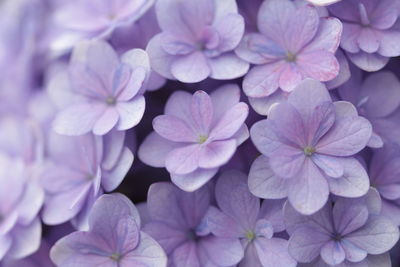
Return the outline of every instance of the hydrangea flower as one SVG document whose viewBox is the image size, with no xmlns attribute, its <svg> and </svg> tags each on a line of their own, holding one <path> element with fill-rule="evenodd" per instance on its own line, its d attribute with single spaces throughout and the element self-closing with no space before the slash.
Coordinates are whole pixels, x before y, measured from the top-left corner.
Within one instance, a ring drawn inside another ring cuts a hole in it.
<svg viewBox="0 0 400 267">
<path fill-rule="evenodd" d="M 78 137 L 70 137 L 53 134 L 49 136 L 48 147 L 48 158 L 45 169 L 41 178 L 43 186 L 46 191 L 46 198 L 44 207 L 42 213 L 42 218 L 45 223 L 51 225 L 57 225 L 68 221 L 74 218 L 73 222 L 77 228 L 84 229 L 87 227 L 87 216 L 90 209 L 94 202 L 104 191 L 109 192 L 115 189 L 120 184 L 132 165 L 133 159 L 133 154 L 128 148 L 124 146 L 125 132 L 114 131 L 103 137 L 96 136 L 89 134 Z"/>
<path fill-rule="evenodd" d="M 378 191 L 382 199 L 382 214 L 385 215 L 398 225 L 400 225 L 400 185 L 399 187 L 400 179 L 400 147 L 398 144 L 388 143 L 382 148 L 374 151 L 371 161 L 369 170 L 371 185 L 373 187 Z"/>
<path fill-rule="evenodd" d="M 16 157 L 10 157 L 6 154 L 0 153 L 0 262 L 3 258 L 12 259 L 19 259 L 28 256 L 33 253 L 39 248 L 41 239 L 41 222 L 37 215 L 42 205 L 44 198 L 43 190 L 35 183 L 29 181 L 30 174 L 28 169 L 22 158 Z"/>
<path fill-rule="evenodd" d="M 245 26 L 243 17 L 239 15 L 235 0 L 159 0 L 156 4 L 156 14 L 162 32 L 154 37 L 149 43 L 147 49 L 153 69 L 163 76 L 169 79 L 175 79 L 187 83 L 199 82 L 209 77 L 220 80 L 234 79 L 243 76 L 248 70 L 249 64 L 237 57 L 233 51 L 237 46 L 243 36 Z"/>
<path fill-rule="evenodd" d="M 236 171 L 228 171 L 223 173 L 217 182 L 215 190 L 215 196 L 219 209 L 215 207 L 210 207 L 206 217 L 207 225 L 211 232 L 217 237 L 232 238 L 232 240 L 240 240 L 245 251 L 243 260 L 237 266 L 262 266 L 266 267 L 285 266 L 285 267 L 296 266 L 296 262 L 288 253 L 288 241 L 281 238 L 273 237 L 273 233 L 285 230 L 282 211 L 283 201 L 265 201 L 260 206 L 260 200 L 252 195 L 248 190 L 246 174 Z"/>
<path fill-rule="evenodd" d="M 388 218 L 378 215 L 380 208 L 380 199 L 375 197 L 373 193 L 369 193 L 366 197 L 358 199 L 352 199 L 338 198 L 332 203 L 330 200 L 322 209 L 312 216 L 303 216 L 294 209 L 289 204 L 285 206 L 285 218 L 287 230 L 290 235 L 289 244 L 289 252 L 297 261 L 306 263 L 311 262 L 320 255 L 323 261 L 331 266 L 349 266 L 347 265 L 339 265 L 347 261 L 353 263 L 363 263 L 368 254 L 375 255 L 383 254 L 388 251 L 395 245 L 399 238 L 399 231 L 396 225 L 391 222 Z"/>
<path fill-rule="evenodd" d="M 248 107 L 244 102 L 239 102 L 240 90 L 237 85 L 227 85 L 218 89 L 209 95 L 203 91 L 198 91 L 192 95 L 186 92 L 180 91 L 173 93 L 168 100 L 165 109 L 165 115 L 157 116 L 153 121 L 154 132 L 149 135 L 142 144 L 138 152 L 141 160 L 152 167 L 166 167 L 170 173 L 172 181 L 179 187 L 186 191 L 193 191 L 199 188 L 214 176 L 220 167 L 229 161 L 235 152 L 237 147 L 249 137 L 247 127 L 244 123 L 248 114 Z"/>
<path fill-rule="evenodd" d="M 138 0 L 134 1 L 114 0 L 98 0 L 94 2 L 89 0 L 72 0 L 70 1 L 61 1 L 55 4 L 55 9 L 52 14 L 51 21 L 55 27 L 50 32 L 50 47 L 56 55 L 67 51 L 80 41 L 94 38 L 101 39 L 109 37 L 114 30 L 118 27 L 131 24 L 137 20 L 154 4 L 154 0 Z"/>
<path fill-rule="evenodd" d="M 204 218 L 212 200 L 212 189 L 209 184 L 194 192 L 190 193 L 181 190 L 172 184 L 165 182 L 151 184 L 148 194 L 147 207 L 147 222 L 144 227 L 144 231 L 158 241 L 168 255 L 170 267 L 193 266 L 202 266 L 225 267 L 235 266 L 243 257 L 243 249 L 238 239 L 218 237 L 211 235 L 204 219 Z"/>
<path fill-rule="evenodd" d="M 145 105 L 144 92 L 150 69 L 147 55 L 143 50 L 137 49 L 130 50 L 123 55 L 120 60 L 116 53 L 110 45 L 101 41 L 83 42 L 75 48 L 67 73 L 60 77 L 49 86 L 54 98 L 65 98 L 70 99 L 70 103 L 62 108 L 54 120 L 53 127 L 57 133 L 65 135 L 81 135 L 91 132 L 97 135 L 103 135 L 114 129 L 122 131 L 136 126 L 140 121 L 144 113 Z"/>
<path fill-rule="evenodd" d="M 286 92 L 291 92 L 304 78 L 311 78 L 321 81 L 329 81 L 335 78 L 339 72 L 339 64 L 335 56 L 340 40 L 342 28 L 340 21 L 334 18 L 320 18 L 317 9 L 309 5 L 297 7 L 291 0 L 270 0 L 263 3 L 260 8 L 258 15 L 258 26 L 260 33 L 251 33 L 246 35 L 235 52 L 243 59 L 257 66 L 251 69 L 243 81 L 243 90 L 248 97 L 263 97 L 271 95 L 279 88 Z"/>
<path fill-rule="evenodd" d="M 399 13 L 397 1 L 387 0 L 376 1 L 374 0 L 347 0 L 328 7 L 330 12 L 337 17 L 343 22 L 343 35 L 341 41 L 341 47 L 346 51 L 349 58 L 352 62 L 360 68 L 367 71 L 376 71 L 384 67 L 388 62 L 390 57 L 400 56 L 400 31 L 398 19 Z"/>
<path fill-rule="evenodd" d="M 375 148 L 382 147 L 385 140 L 386 141 L 400 141 L 398 134 L 400 134 L 400 129 L 397 120 L 390 118 L 400 106 L 400 83 L 397 77 L 391 72 L 385 71 L 374 73 L 362 80 L 362 72 L 358 69 L 352 67 L 352 75 L 349 81 L 340 87 L 338 91 L 341 98 L 354 104 L 357 109 L 358 113 L 368 119 L 371 123 L 373 127 L 373 133 L 368 145 L 369 146 Z"/>
<path fill-rule="evenodd" d="M 50 254 L 52 260 L 58 267 L 75 267 L 98 266 L 123 267 L 134 266 L 163 267 L 167 267 L 167 259 L 163 250 L 157 242 L 141 230 L 140 216 L 136 208 L 127 197 L 120 194 L 114 194 L 112 195 L 103 195 L 94 204 L 89 216 L 89 230 L 74 232 L 60 239 L 52 248 Z"/>
<path fill-rule="evenodd" d="M 312 214 L 322 208 L 328 199 L 329 192 L 343 197 L 359 197 L 365 194 L 369 187 L 368 176 L 363 167 L 353 156 L 364 148 L 370 139 L 372 132 L 372 126 L 365 118 L 358 116 L 356 109 L 351 103 L 342 101 L 333 103 L 327 90 L 323 84 L 314 80 L 305 80 L 290 95 L 287 102 L 277 105 L 270 113 L 268 119 L 259 121 L 253 125 L 250 132 L 253 143 L 263 155 L 254 162 L 249 177 L 250 188 L 257 196 L 265 198 L 282 198 L 287 196 L 291 204 L 300 212 L 304 214 Z M 276 187 L 274 188 L 267 184 L 271 183 Z M 256 184 L 263 185 L 262 189 Z"/>
</svg>

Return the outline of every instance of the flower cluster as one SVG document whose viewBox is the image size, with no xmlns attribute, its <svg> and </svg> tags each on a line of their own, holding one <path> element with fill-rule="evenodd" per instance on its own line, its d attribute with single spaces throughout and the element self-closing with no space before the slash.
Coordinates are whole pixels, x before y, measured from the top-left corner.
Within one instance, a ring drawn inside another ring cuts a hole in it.
<svg viewBox="0 0 400 267">
<path fill-rule="evenodd" d="M 2 0 L 0 7 L 0 267 L 254 267 L 376 267 L 387 267 L 400 265 L 398 241 L 400 236 L 400 61 L 400 4 L 397 0 L 30 0 Z"/>
</svg>

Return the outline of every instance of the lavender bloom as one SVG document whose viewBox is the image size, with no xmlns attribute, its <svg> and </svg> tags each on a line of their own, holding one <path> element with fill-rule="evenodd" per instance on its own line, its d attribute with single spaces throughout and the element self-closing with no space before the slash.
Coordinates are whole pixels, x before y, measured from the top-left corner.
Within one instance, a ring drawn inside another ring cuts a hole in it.
<svg viewBox="0 0 400 267">
<path fill-rule="evenodd" d="M 59 78 L 52 86 L 53 94 L 60 98 L 70 98 L 71 102 L 65 107 L 60 112 L 56 117 L 53 124 L 54 129 L 57 133 L 65 135 L 81 135 L 91 132 L 97 135 L 104 135 L 114 128 L 120 131 L 130 129 L 139 123 L 143 115 L 145 107 L 145 100 L 142 94 L 145 89 L 144 85 L 148 78 L 150 69 L 147 55 L 143 50 L 135 49 L 126 52 L 120 59 L 110 45 L 101 41 L 83 42 L 75 48 L 66 77 Z"/>
<path fill-rule="evenodd" d="M 249 177 L 250 188 L 255 195 L 265 198 L 282 198 L 287 197 L 296 210 L 304 214 L 312 214 L 322 208 L 328 199 L 329 192 L 344 197 L 359 197 L 365 194 L 369 187 L 368 176 L 363 167 L 357 160 L 352 157 L 366 146 L 372 134 L 372 126 L 365 118 L 358 116 L 356 109 L 351 103 L 342 101 L 333 103 L 326 88 L 320 82 L 313 80 L 305 80 L 290 95 L 287 102 L 277 105 L 270 113 L 268 119 L 255 123 L 251 129 L 251 138 L 256 147 L 263 155 L 254 162 Z M 274 189 L 268 183 L 274 184 Z"/>
<path fill-rule="evenodd" d="M 154 4 L 154 0 L 138 0 L 134 1 L 108 0 L 98 0 L 94 2 L 89 0 L 72 0 L 67 2 L 63 1 L 58 3 L 52 15 L 51 20 L 54 26 L 50 32 L 50 47 L 56 55 L 67 51 L 80 41 L 87 39 L 101 39 L 109 37 L 114 30 L 121 26 L 128 25 L 134 22 L 138 19 Z"/>
<path fill-rule="evenodd" d="M 339 72 L 339 64 L 334 55 L 339 45 L 342 28 L 340 21 L 334 18 L 320 18 L 316 8 L 308 5 L 298 7 L 290 0 L 271 0 L 263 2 L 258 14 L 258 26 L 260 33 L 251 33 L 245 36 L 240 45 L 235 51 L 243 59 L 257 66 L 250 70 L 243 82 L 243 88 L 246 96 L 259 98 L 271 95 L 279 88 L 286 92 L 291 92 L 304 78 L 311 78 L 321 81 L 329 81 L 335 78 Z"/>
<path fill-rule="evenodd" d="M 252 195 L 249 191 L 247 185 L 247 177 L 243 173 L 235 171 L 226 171 L 218 180 L 215 191 L 215 195 L 219 209 L 211 206 L 207 214 L 207 225 L 211 232 L 216 236 L 222 238 L 230 238 L 234 241 L 240 240 L 245 251 L 245 256 L 238 266 L 245 267 L 255 267 L 296 266 L 296 262 L 288 253 L 288 241 L 281 238 L 272 237 L 274 233 L 283 231 L 285 229 L 283 219 L 282 208 L 283 201 L 264 201 L 260 208 L 260 200 Z"/>
<path fill-rule="evenodd" d="M 13 259 L 19 259 L 27 256 L 35 252 L 40 247 L 41 233 L 41 224 L 37 215 L 42 205 L 44 197 L 43 190 L 35 183 L 30 181 L 29 169 L 27 167 L 22 158 L 10 157 L 4 154 L 0 154 L 0 261 L 4 258 Z"/>
<path fill-rule="evenodd" d="M 199 82 L 209 77 L 220 80 L 234 79 L 243 76 L 248 70 L 249 64 L 237 57 L 233 52 L 239 43 L 243 35 L 245 27 L 243 17 L 239 15 L 235 0 L 159 0 L 156 4 L 156 14 L 162 32 L 154 37 L 149 43 L 147 49 L 153 69 L 163 76 L 169 79 L 175 79 L 187 83 Z"/>
<path fill-rule="evenodd" d="M 362 71 L 353 67 L 351 79 L 345 84 L 340 87 L 338 91 L 341 98 L 354 104 L 357 109 L 358 113 L 368 119 L 371 123 L 373 127 L 373 133 L 368 145 L 369 146 L 375 148 L 382 147 L 385 140 L 386 141 L 400 141 L 398 134 L 400 134 L 400 128 L 397 120 L 390 118 L 400 106 L 400 83 L 398 79 L 393 73 L 385 71 L 385 72 L 374 73 L 362 80 Z"/>
<path fill-rule="evenodd" d="M 142 144 L 138 152 L 141 160 L 152 167 L 166 167 L 170 173 L 172 181 L 179 187 L 186 191 L 194 191 L 202 186 L 215 175 L 221 165 L 226 164 L 235 152 L 237 147 L 248 138 L 249 134 L 245 123 L 248 113 L 248 107 L 244 102 L 239 102 L 240 90 L 237 85 L 227 85 L 218 89 L 209 95 L 203 91 L 197 91 L 193 96 L 187 92 L 179 91 L 172 94 L 165 107 L 165 115 L 158 116 L 153 121 L 154 132 L 149 135 Z"/>
<path fill-rule="evenodd" d="M 396 225 L 391 222 L 387 217 L 379 216 L 380 204 L 379 196 L 372 191 L 365 197 L 358 199 L 349 199 L 339 198 L 333 203 L 329 201 L 322 209 L 312 216 L 305 216 L 300 214 L 288 204 L 284 208 L 286 227 L 290 235 L 289 244 L 289 252 L 297 261 L 306 263 L 311 262 L 319 256 L 321 256 L 322 260 L 331 266 L 339 266 L 346 261 L 354 263 L 363 263 L 368 254 L 375 255 L 383 254 L 388 251 L 395 245 L 399 238 L 399 231 Z"/>
<path fill-rule="evenodd" d="M 379 193 L 382 199 L 382 214 L 385 215 L 393 221 L 396 225 L 400 225 L 400 153 L 400 145 L 389 143 L 382 148 L 374 151 L 370 165 L 370 176 L 371 186 L 375 188 Z"/>
<path fill-rule="evenodd" d="M 90 211 L 89 220 L 89 230 L 85 232 L 80 231 L 74 232 L 59 240 L 51 249 L 50 256 L 53 262 L 60 267 L 76 267 L 99 266 L 120 267 L 137 266 L 160 267 L 167 267 L 167 259 L 164 252 L 158 243 L 141 230 L 140 216 L 136 208 L 127 197 L 120 194 L 115 194 L 111 195 L 104 195 L 97 200 Z"/>
<path fill-rule="evenodd" d="M 391 0 L 383 0 L 379 1 L 371 0 L 347 0 L 328 7 L 329 11 L 343 22 L 343 34 L 341 42 L 341 47 L 346 51 L 349 58 L 352 62 L 360 68 L 367 71 L 376 71 L 384 67 L 388 62 L 390 57 L 400 56 L 400 32 L 398 16 L 398 2 Z"/>
<path fill-rule="evenodd" d="M 192 193 L 188 193 L 179 189 L 170 183 L 162 182 L 153 184 L 150 188 L 148 194 L 147 210 L 148 214 L 148 222 L 144 227 L 144 231 L 158 241 L 168 255 L 170 267 L 198 267 L 202 266 L 219 267 L 235 266 L 243 257 L 243 249 L 240 243 L 237 239 L 211 236 L 205 222 L 203 219 L 210 205 L 211 199 L 211 187 L 207 185 Z"/>
<path fill-rule="evenodd" d="M 133 153 L 124 145 L 125 133 L 114 131 L 103 137 L 96 136 L 89 134 L 78 137 L 70 137 L 54 134 L 50 135 L 48 143 L 48 159 L 45 170 L 41 179 L 46 192 L 46 199 L 42 214 L 43 221 L 47 224 L 52 225 L 60 224 L 72 219 L 77 228 L 84 229 L 87 227 L 87 216 L 90 209 L 94 202 L 104 191 L 109 192 L 115 189 L 120 184 L 132 165 L 133 159 Z"/>
</svg>

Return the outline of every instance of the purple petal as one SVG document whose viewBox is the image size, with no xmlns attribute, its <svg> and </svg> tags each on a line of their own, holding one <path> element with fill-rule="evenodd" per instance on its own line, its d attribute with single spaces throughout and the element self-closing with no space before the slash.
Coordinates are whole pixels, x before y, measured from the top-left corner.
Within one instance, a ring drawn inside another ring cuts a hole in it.
<svg viewBox="0 0 400 267">
<path fill-rule="evenodd" d="M 101 184 L 103 188 L 106 192 L 109 192 L 115 190 L 121 183 L 130 169 L 132 165 L 134 158 L 133 154 L 126 146 L 123 150 L 117 163 L 113 168 L 108 171 L 103 172 L 103 176 L 101 182 Z"/>
<path fill-rule="evenodd" d="M 397 31 L 387 30 L 389 31 L 382 31 L 380 35 L 380 46 L 378 52 L 381 55 L 387 57 L 395 57 L 399 55 L 400 53 L 400 47 L 399 43 L 400 39 L 400 33 Z"/>
<path fill-rule="evenodd" d="M 192 241 L 189 241 L 184 243 L 177 248 L 173 251 L 172 258 L 170 255 L 170 261 L 172 261 L 174 265 L 174 266 L 191 267 L 201 267 L 198 256 L 196 243 Z"/>
<path fill-rule="evenodd" d="M 334 157 L 328 156 L 321 154 L 315 154 L 312 156 L 312 160 L 328 177 L 338 178 L 342 177 L 344 174 L 344 167 L 342 163 Z"/>
<path fill-rule="evenodd" d="M 322 50 L 328 51 L 332 53 L 335 53 L 339 46 L 341 37 L 342 29 L 342 25 L 339 19 L 330 17 L 320 19 L 320 26 L 316 35 L 312 41 L 306 46 L 309 51 Z"/>
<path fill-rule="evenodd" d="M 321 250 L 321 258 L 327 263 L 331 265 L 337 265 L 341 263 L 345 260 L 345 252 L 340 243 L 335 241 L 330 241 L 324 245 Z"/>
<path fill-rule="evenodd" d="M 245 94 L 250 97 L 263 97 L 268 96 L 274 93 L 278 89 L 279 85 L 280 72 L 281 72 L 283 65 L 280 61 L 275 63 L 269 64 L 253 67 L 245 77 L 243 81 L 243 89 Z"/>
<path fill-rule="evenodd" d="M 223 86 L 222 86 L 215 90 L 210 94 L 214 110 L 213 126 L 217 124 L 225 113 L 237 104 L 240 100 L 240 89 L 238 85 L 234 84 L 228 84 Z"/>
<path fill-rule="evenodd" d="M 353 262 L 359 262 L 363 260 L 367 257 L 368 253 L 366 251 L 359 248 L 350 242 L 344 239 L 345 240 L 341 240 L 341 245 L 345 252 L 346 260 Z"/>
<path fill-rule="evenodd" d="M 210 230 L 215 236 L 220 237 L 231 238 L 235 238 L 242 237 L 246 230 L 239 225 L 234 219 L 222 212 L 218 209 L 214 207 L 210 207 L 207 212 L 206 217 L 207 226 L 208 226 Z"/>
<path fill-rule="evenodd" d="M 7 256 L 17 259 L 23 258 L 36 252 L 40 246 L 42 231 L 41 221 L 37 218 L 29 224 L 24 226 L 18 225 L 14 228 L 12 234 L 13 238 L 12 245 L 8 252 L 7 251 Z"/>
<path fill-rule="evenodd" d="M 153 127 L 157 134 L 170 141 L 179 142 L 187 142 L 189 143 L 196 142 L 199 137 L 195 135 L 200 133 L 196 133 L 182 120 L 176 117 L 169 115 L 161 115 L 156 117 L 153 121 Z"/>
<path fill-rule="evenodd" d="M 162 34 L 157 34 L 150 40 L 147 46 L 146 50 L 149 56 L 150 62 L 153 70 L 162 76 L 168 79 L 175 79 L 171 72 L 171 66 L 174 61 L 175 57 L 165 52 L 165 50 L 161 47 L 162 39 Z M 167 16 L 170 17 L 170 15 Z"/>
<path fill-rule="evenodd" d="M 209 130 L 213 117 L 213 104 L 209 95 L 203 91 L 196 91 L 192 98 L 191 103 L 191 113 L 194 125 L 196 126 L 196 130 L 199 131 L 198 134 L 207 134 Z M 173 126 L 171 128 L 180 129 L 179 125 Z M 178 141 L 182 142 L 183 140 L 172 140 L 174 141 Z M 181 130 L 185 131 L 186 129 L 184 128 Z"/>
<path fill-rule="evenodd" d="M 175 229 L 175 227 L 170 226 L 163 222 L 155 221 L 151 221 L 145 225 L 143 230 L 158 242 L 167 254 L 171 254 L 178 246 L 187 240 L 187 233 L 181 229 Z"/>
<path fill-rule="evenodd" d="M 174 77 L 181 82 L 188 83 L 194 83 L 199 82 L 205 79 L 210 75 L 211 71 L 206 58 L 204 54 L 198 51 L 185 56 L 183 56 L 174 60 L 171 66 L 171 72 Z"/>
<path fill-rule="evenodd" d="M 119 119 L 119 115 L 117 111 L 114 107 L 108 107 L 104 112 L 98 119 L 94 125 L 93 128 L 93 133 L 97 135 L 104 135 L 108 133 L 117 123 Z"/>
<path fill-rule="evenodd" d="M 232 139 L 221 141 L 215 141 L 208 144 L 202 148 L 199 152 L 199 160 L 198 164 L 200 168 L 204 168 L 209 169 L 216 168 L 225 164 L 229 161 L 234 154 L 236 150 L 236 140 Z"/>
<path fill-rule="evenodd" d="M 333 209 L 333 217 L 335 228 L 341 235 L 345 235 L 354 231 L 360 228 L 367 222 L 368 218 L 368 208 L 364 205 L 355 205 L 348 202 L 344 199 L 338 199 L 335 203 Z"/>
<path fill-rule="evenodd" d="M 218 48 L 219 52 L 226 52 L 235 49 L 241 40 L 243 36 L 245 28 L 245 24 L 244 20 L 242 16 L 238 14 L 231 13 L 221 18 L 214 23 L 215 30 L 217 31 L 221 39 Z"/>
<path fill-rule="evenodd" d="M 244 255 L 243 247 L 238 239 L 234 238 L 220 238 L 211 236 L 201 240 L 199 246 L 205 250 L 210 260 L 218 266 L 232 266 L 240 262 Z"/>
<path fill-rule="evenodd" d="M 145 100 L 143 96 L 136 98 L 128 102 L 119 102 L 116 107 L 120 116 L 120 119 L 117 125 L 117 129 L 120 130 L 126 130 L 131 128 L 137 125 L 141 120 L 143 116 L 145 108 Z"/>
<path fill-rule="evenodd" d="M 181 189 L 188 192 L 192 192 L 199 189 L 201 187 L 207 183 L 210 179 L 214 177 L 218 170 L 218 168 L 210 169 L 202 169 L 200 168 L 190 173 L 183 175 L 171 174 L 171 181 Z"/>
<path fill-rule="evenodd" d="M 239 58 L 233 53 L 225 53 L 217 57 L 208 59 L 208 63 L 211 70 L 210 77 L 214 79 L 221 80 L 229 80 L 241 77 L 247 73 L 249 69 L 249 64 L 243 60 Z"/>
<path fill-rule="evenodd" d="M 288 244 L 287 240 L 276 238 L 269 239 L 263 238 L 257 238 L 255 241 L 255 245 L 259 259 L 263 267 L 267 267 L 284 266 L 296 266 L 297 262 L 292 258 L 288 252 Z"/>
<path fill-rule="evenodd" d="M 380 70 L 387 64 L 390 58 L 382 56 L 376 53 L 371 54 L 363 52 L 360 52 L 356 53 L 347 53 L 347 55 L 351 62 L 363 70 L 370 72 L 372 72 Z"/>
<path fill-rule="evenodd" d="M 339 73 L 339 63 L 333 53 L 323 51 L 319 50 L 320 51 L 306 51 L 306 50 L 297 56 L 297 63 L 299 67 L 300 72 L 306 77 L 312 78 L 319 81 L 329 81 L 334 79 Z"/>
<path fill-rule="evenodd" d="M 201 144 L 194 144 L 175 149 L 168 154 L 165 163 L 167 170 L 172 173 L 180 175 L 188 174 L 198 169 L 199 165 L 199 159 L 201 148 Z"/>
</svg>

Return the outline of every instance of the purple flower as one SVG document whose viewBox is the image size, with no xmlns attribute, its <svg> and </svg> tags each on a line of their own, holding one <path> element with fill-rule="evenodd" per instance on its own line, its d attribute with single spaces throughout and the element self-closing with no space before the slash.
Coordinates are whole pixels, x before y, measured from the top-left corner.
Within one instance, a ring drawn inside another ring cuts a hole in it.
<svg viewBox="0 0 400 267">
<path fill-rule="evenodd" d="M 400 83 L 398 79 L 393 73 L 385 71 L 372 74 L 363 80 L 362 79 L 362 71 L 353 67 L 351 79 L 345 84 L 340 87 L 338 91 L 342 99 L 351 102 L 356 106 L 358 113 L 368 119 L 371 123 L 373 127 L 373 133 L 368 145 L 369 146 L 375 148 L 382 147 L 385 140 L 386 141 L 399 141 L 400 128 L 397 120 L 390 118 L 400 106 Z"/>
<path fill-rule="evenodd" d="M 312 214 L 322 208 L 328 199 L 329 192 L 344 197 L 359 197 L 365 194 L 369 187 L 368 175 L 361 164 L 352 157 L 366 146 L 372 134 L 372 126 L 365 118 L 358 116 L 356 109 L 351 103 L 342 101 L 333 103 L 326 88 L 320 82 L 313 80 L 305 80 L 290 95 L 287 102 L 282 103 L 273 108 L 269 115 L 268 119 L 255 123 L 251 129 L 251 137 L 256 147 L 264 156 L 259 157 L 253 164 L 249 177 L 250 190 L 256 195 L 263 198 L 283 198 L 287 196 L 291 204 L 300 212 L 304 214 Z"/>
<path fill-rule="evenodd" d="M 349 199 L 339 198 L 332 203 L 330 200 L 322 209 L 312 216 L 305 216 L 300 214 L 288 204 L 285 207 L 285 219 L 287 230 L 290 236 L 289 243 L 289 253 L 299 262 L 308 263 L 320 256 L 324 262 L 332 266 L 339 265 L 345 261 L 355 263 L 364 261 L 368 254 L 375 255 L 383 254 L 388 251 L 395 245 L 399 238 L 399 231 L 396 225 L 387 218 L 379 215 L 380 205 L 379 196 L 372 191 L 366 197 L 358 199 Z"/>
<path fill-rule="evenodd" d="M 290 93 L 303 79 L 311 78 L 321 81 L 329 81 L 335 78 L 339 72 L 339 63 L 334 55 L 339 45 L 342 28 L 340 21 L 334 18 L 320 18 L 317 9 L 309 5 L 297 7 L 291 0 L 270 0 L 263 3 L 260 8 L 258 15 L 258 26 L 260 33 L 250 33 L 244 37 L 239 47 L 234 51 L 243 59 L 257 66 L 250 70 L 243 82 L 243 90 L 248 97 L 263 97 L 271 95 L 279 88 Z"/>
<path fill-rule="evenodd" d="M 60 267 L 79 267 L 96 266 L 123 267 L 134 266 L 167 267 L 167 259 L 164 252 L 158 243 L 141 230 L 140 216 L 136 208 L 127 197 L 120 194 L 114 194 L 112 195 L 103 195 L 94 204 L 89 216 L 89 230 L 74 232 L 59 240 L 51 249 L 50 256 L 53 262 Z"/>
<path fill-rule="evenodd" d="M 64 1 L 57 4 L 51 18 L 51 22 L 53 23 L 53 27 L 50 32 L 50 47 L 53 51 L 52 52 L 58 54 L 63 53 L 70 49 L 81 40 L 90 39 L 100 39 L 109 37 L 114 30 L 121 26 L 128 25 L 134 22 L 138 19 L 154 4 L 154 0 L 138 0 L 134 1 L 108 0 L 98 0 L 94 2 L 89 0 L 72 0 L 66 2 Z"/>
<path fill-rule="evenodd" d="M 10 157 L 4 154 L 0 153 L 0 261 L 4 258 L 13 259 L 21 259 L 35 252 L 40 247 L 41 233 L 41 222 L 37 215 L 42 205 L 44 198 L 44 194 L 42 188 L 32 180 L 28 167 L 24 162 L 22 158 Z"/>
<path fill-rule="evenodd" d="M 400 153 L 400 147 L 398 144 L 388 143 L 382 148 L 374 151 L 370 165 L 370 176 L 371 186 L 375 188 L 379 193 L 382 199 L 382 214 L 385 215 L 393 221 L 396 225 L 400 225 Z"/>
<path fill-rule="evenodd" d="M 154 132 L 149 135 L 142 144 L 139 150 L 139 158 L 147 164 L 154 167 L 166 167 L 170 173 L 172 181 L 179 187 L 186 191 L 193 191 L 199 188 L 214 176 L 220 167 L 228 162 L 235 152 L 237 147 L 249 137 L 247 127 L 244 123 L 248 113 L 248 107 L 245 103 L 239 102 L 240 90 L 237 85 L 227 85 L 218 89 L 209 95 L 203 91 L 197 91 L 194 95 L 181 91 L 173 93 L 166 104 L 165 115 L 157 116 L 153 121 Z"/>
<path fill-rule="evenodd" d="M 398 19 L 398 5 L 397 1 L 389 0 L 383 0 L 379 1 L 371 0 L 347 0 L 328 7 L 329 11 L 343 22 L 343 34 L 341 42 L 341 47 L 346 51 L 349 58 L 352 62 L 360 68 L 367 71 L 376 71 L 384 67 L 388 62 L 390 57 L 400 56 L 400 31 Z"/>
<path fill-rule="evenodd" d="M 232 242 L 240 240 L 245 251 L 245 255 L 239 266 L 262 266 L 266 267 L 285 266 L 296 266 L 296 262 L 288 253 L 288 241 L 281 238 L 273 237 L 273 233 L 285 230 L 282 211 L 283 201 L 265 201 L 260 206 L 260 200 L 252 195 L 248 190 L 246 174 L 236 171 L 226 171 L 219 179 L 216 186 L 215 193 L 216 200 L 220 210 L 214 207 L 210 207 L 206 219 L 208 227 L 215 236 L 222 238 L 232 238 Z"/>
<path fill-rule="evenodd" d="M 42 178 L 42 184 L 46 191 L 46 199 L 42 214 L 43 221 L 47 224 L 52 225 L 60 224 L 72 219 L 76 227 L 81 229 L 85 229 L 87 224 L 87 215 L 94 202 L 104 191 L 109 192 L 117 188 L 131 167 L 133 160 L 133 154 L 124 144 L 125 136 L 124 132 L 114 131 L 103 137 L 96 136 L 89 134 L 78 137 L 70 137 L 53 134 L 49 136 L 48 147 L 48 160 Z"/>
<path fill-rule="evenodd" d="M 204 217 L 210 205 L 211 199 L 211 187 L 207 185 L 194 192 L 190 193 L 181 190 L 172 184 L 165 182 L 153 184 L 150 188 L 148 194 L 147 210 L 148 214 L 148 222 L 144 227 L 144 231 L 158 241 L 168 255 L 171 267 L 191 266 L 196 267 L 204 266 L 221 267 L 235 266 L 243 257 L 243 249 L 238 239 L 219 237 L 210 235 Z"/>
<path fill-rule="evenodd" d="M 156 14 L 162 32 L 154 37 L 149 43 L 147 49 L 153 69 L 163 76 L 169 79 L 175 79 L 187 83 L 199 82 L 209 77 L 220 80 L 234 79 L 243 76 L 248 70 L 249 64 L 237 57 L 233 52 L 239 43 L 243 35 L 245 26 L 243 17 L 239 15 L 235 0 L 159 0 L 156 4 Z"/>
<path fill-rule="evenodd" d="M 57 133 L 65 135 L 81 135 L 91 132 L 97 135 L 103 135 L 115 128 L 120 131 L 130 129 L 139 123 L 143 115 L 145 107 L 145 100 L 142 94 L 145 90 L 144 83 L 147 81 L 150 69 L 147 55 L 142 49 L 134 49 L 125 53 L 120 60 L 110 45 L 101 41 L 83 42 L 75 48 L 67 73 L 62 77 L 57 77 L 55 82 L 49 85 L 55 98 L 68 98 L 72 100 L 64 107 L 56 117 L 53 124 L 54 129 Z"/>
</svg>

